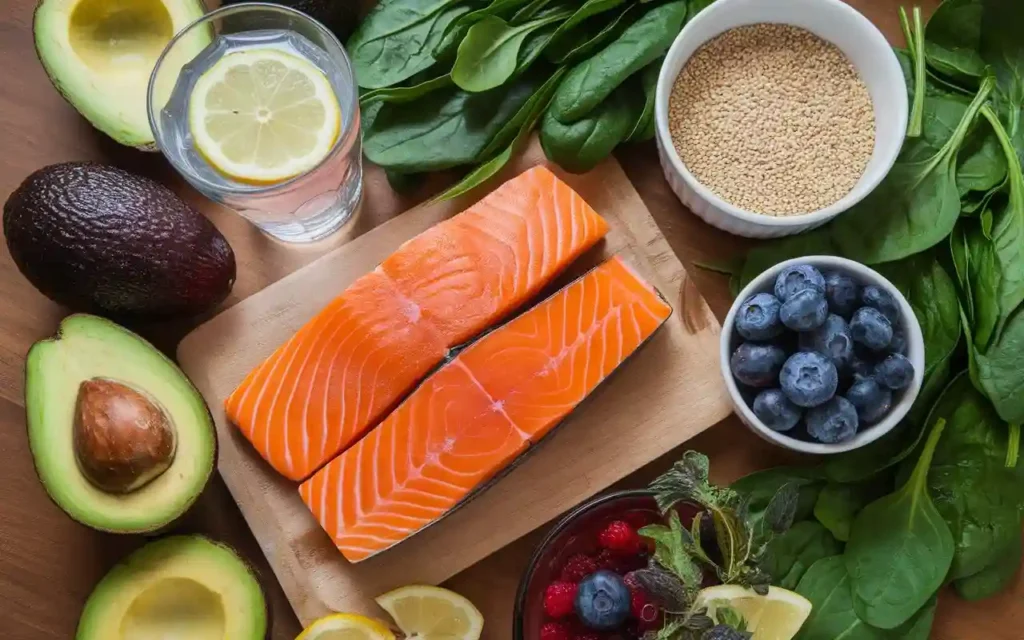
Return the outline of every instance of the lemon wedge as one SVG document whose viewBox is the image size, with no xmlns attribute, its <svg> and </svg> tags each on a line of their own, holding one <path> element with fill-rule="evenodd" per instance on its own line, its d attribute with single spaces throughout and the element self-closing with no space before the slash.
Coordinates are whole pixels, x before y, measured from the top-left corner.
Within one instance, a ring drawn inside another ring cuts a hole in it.
<svg viewBox="0 0 1024 640">
<path fill-rule="evenodd" d="M 377 602 L 393 619 L 401 631 L 409 638 L 416 638 L 422 640 L 479 640 L 484 622 L 483 617 L 473 604 L 462 596 L 442 588 L 427 586 L 409 586 L 392 591 L 377 598 Z"/>
<path fill-rule="evenodd" d="M 353 614 L 335 614 L 318 619 L 301 633 L 295 640 L 395 640 L 395 636 L 385 624 L 375 619 Z"/>
<path fill-rule="evenodd" d="M 792 640 L 796 635 L 810 614 L 813 605 L 805 598 L 794 592 L 776 587 L 770 587 L 768 595 L 762 596 L 749 589 L 736 585 L 721 585 L 703 589 L 698 596 L 698 604 L 708 608 L 708 614 L 717 621 L 721 621 L 715 614 L 725 606 L 742 616 L 746 624 L 746 630 L 753 633 L 753 640 Z"/>
<path fill-rule="evenodd" d="M 331 83 L 320 69 L 307 60 L 276 49 L 256 48 L 228 54 L 218 61 L 197 80 L 189 99 L 189 124 L 195 145 L 204 158 L 221 173 L 239 181 L 254 184 L 273 184 L 293 178 L 317 166 L 329 153 L 338 137 L 341 124 L 341 111 Z"/>
</svg>

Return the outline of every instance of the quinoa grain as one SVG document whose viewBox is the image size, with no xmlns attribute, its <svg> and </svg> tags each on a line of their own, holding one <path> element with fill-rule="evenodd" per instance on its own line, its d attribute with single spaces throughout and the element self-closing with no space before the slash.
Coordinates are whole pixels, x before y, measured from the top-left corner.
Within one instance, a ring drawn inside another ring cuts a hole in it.
<svg viewBox="0 0 1024 640">
<path fill-rule="evenodd" d="M 708 42 L 695 52 L 676 79 L 669 101 L 669 129 L 680 158 L 697 180 L 728 202 L 749 211 L 775 216 L 798 215 L 825 208 L 849 193 L 864 172 L 874 147 L 875 127 L 873 105 L 866 86 L 840 49 L 806 30 L 789 25 L 764 23 L 734 28 Z"/>
</svg>

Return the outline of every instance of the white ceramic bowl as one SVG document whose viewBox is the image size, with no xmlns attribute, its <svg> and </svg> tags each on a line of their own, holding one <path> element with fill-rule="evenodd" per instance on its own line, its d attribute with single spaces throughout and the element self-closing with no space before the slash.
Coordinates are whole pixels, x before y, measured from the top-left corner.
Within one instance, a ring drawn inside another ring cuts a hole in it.
<svg viewBox="0 0 1024 640">
<path fill-rule="evenodd" d="M 899 62 L 885 38 L 869 20 L 841 0 L 717 0 L 688 23 L 677 37 L 662 67 L 657 86 L 655 119 L 657 145 L 664 174 L 674 192 L 688 208 L 711 225 L 740 236 L 766 238 L 790 235 L 820 226 L 857 203 L 873 190 L 891 169 L 904 140 L 908 117 L 908 105 L 906 84 Z M 668 127 L 668 102 L 676 78 L 694 52 L 711 39 L 735 27 L 766 22 L 788 24 L 803 28 L 832 43 L 845 53 L 865 83 L 873 102 L 876 129 L 874 150 L 865 171 L 850 193 L 829 207 L 802 215 L 776 217 L 746 211 L 728 203 L 697 181 L 684 165 L 673 145 Z"/>
<path fill-rule="evenodd" d="M 919 323 L 909 303 L 892 283 L 875 271 L 857 262 L 832 256 L 808 256 L 779 263 L 756 278 L 738 295 L 723 324 L 720 345 L 721 371 L 737 414 L 748 427 L 765 440 L 789 449 L 813 454 L 833 454 L 860 448 L 876 440 L 892 430 L 910 409 L 922 386 L 925 363 L 924 341 Z M 809 264 L 824 272 L 834 270 L 848 274 L 862 285 L 875 284 L 889 292 L 900 307 L 901 325 L 907 340 L 907 355 L 914 367 L 915 374 L 910 387 L 894 393 L 894 403 L 888 415 L 878 423 L 861 428 L 853 438 L 842 443 L 826 444 L 802 440 L 770 429 L 757 418 L 742 393 L 730 370 L 730 356 L 743 340 L 735 330 L 736 315 L 742 302 L 757 293 L 772 292 L 777 275 L 786 267 L 795 264 Z"/>
</svg>

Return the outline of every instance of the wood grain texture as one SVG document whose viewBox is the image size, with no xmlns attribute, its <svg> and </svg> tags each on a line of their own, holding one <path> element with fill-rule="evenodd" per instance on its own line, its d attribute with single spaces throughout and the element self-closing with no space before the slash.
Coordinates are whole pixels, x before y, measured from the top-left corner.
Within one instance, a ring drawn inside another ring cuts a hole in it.
<svg viewBox="0 0 1024 640">
<path fill-rule="evenodd" d="M 560 175 L 612 226 L 608 237 L 556 282 L 561 283 L 611 255 L 621 256 L 667 296 L 676 311 L 660 332 L 550 436 L 518 461 L 508 475 L 446 518 L 386 552 L 356 565 L 346 562 L 300 500 L 295 484 L 281 479 L 224 417 L 223 402 L 249 372 L 358 277 L 372 270 L 404 242 L 480 198 L 480 192 L 454 202 L 415 208 L 328 254 L 214 318 L 184 339 L 178 349 L 178 360 L 208 400 L 220 437 L 219 469 L 280 580 L 301 622 L 307 623 L 331 611 L 376 611 L 372 597 L 408 583 L 437 584 L 479 561 L 726 417 L 731 407 L 720 378 L 706 375 L 718 366 L 719 326 L 617 163 L 612 159 L 584 176 Z M 538 142 L 507 168 L 500 179 L 507 179 L 543 160 Z"/>
<path fill-rule="evenodd" d="M 60 640 L 72 638 L 82 603 L 103 572 L 145 539 L 98 534 L 73 522 L 46 498 L 32 470 L 21 405 L 24 356 L 32 342 L 51 334 L 66 311 L 43 298 L 20 276 L 5 249 L 0 249 L 0 636 L 5 640 Z M 147 175 L 167 184 L 211 218 L 235 247 L 240 277 L 225 309 L 317 258 L 344 238 L 301 250 L 283 247 L 264 237 L 237 216 L 189 190 L 159 156 L 125 149 L 96 132 L 54 91 L 35 57 L 30 26 L 36 0 L 3 0 L 0 21 L 0 198 L 5 199 L 29 173 L 50 163 L 72 160 L 99 160 Z M 684 262 L 724 260 L 744 252 L 752 243 L 712 229 L 684 210 L 664 183 L 651 143 L 626 147 L 616 155 L 677 256 Z M 288 603 L 222 481 L 215 480 L 177 531 L 200 531 L 230 543 L 251 559 L 263 575 L 273 617 L 273 640 L 292 640 L 300 629 Z M 539 532 L 499 551 L 446 583 L 471 597 L 487 616 L 486 640 L 504 640 L 510 637 L 513 593 Z M 1006 593 L 982 603 L 967 603 L 947 592 L 940 601 L 933 640 L 1019 640 L 1024 622 L 1024 575 Z M 786 462 L 786 455 L 751 434 L 731 417 L 686 444 L 711 455 L 715 479 L 725 482 L 752 470 Z M 399 196 L 390 190 L 382 173 L 370 166 L 366 181 L 366 204 L 349 236 L 362 234 L 426 198 L 451 178 L 442 176 L 430 180 L 415 193 Z M 850 4 L 872 19 L 894 43 L 901 42 L 896 10 L 902 0 L 849 0 Z M 690 268 L 694 282 L 717 316 L 723 318 L 730 300 L 724 277 Z M 171 353 L 180 338 L 202 322 L 203 318 L 135 328 Z M 623 486 L 639 486 L 675 459 L 679 452 L 669 452 L 623 482 Z M 929 13 L 940 0 L 922 0 L 918 3 Z M 357 0 L 365 10 L 374 0 Z"/>
</svg>

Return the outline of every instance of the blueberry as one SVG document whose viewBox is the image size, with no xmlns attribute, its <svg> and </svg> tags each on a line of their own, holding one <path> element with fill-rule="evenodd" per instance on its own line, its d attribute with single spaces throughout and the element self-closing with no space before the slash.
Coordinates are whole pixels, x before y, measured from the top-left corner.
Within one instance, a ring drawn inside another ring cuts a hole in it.
<svg viewBox="0 0 1024 640">
<path fill-rule="evenodd" d="M 745 640 L 751 637 L 749 633 L 739 631 L 733 627 L 725 624 L 721 624 L 710 628 L 700 636 L 700 640 Z"/>
<path fill-rule="evenodd" d="M 820 406 L 811 409 L 807 412 L 806 421 L 809 434 L 818 441 L 827 444 L 833 444 L 845 441 L 854 436 L 857 431 L 859 424 L 857 412 L 853 404 L 842 396 L 837 396 Z"/>
<path fill-rule="evenodd" d="M 828 313 L 828 306 L 823 293 L 813 289 L 806 289 L 795 294 L 780 307 L 780 319 L 785 326 L 795 331 L 808 331 L 821 326 L 826 320 Z"/>
<path fill-rule="evenodd" d="M 900 315 L 899 307 L 894 299 L 888 291 L 876 285 L 866 285 L 861 293 L 861 300 L 863 305 L 878 310 L 894 325 L 898 323 Z"/>
<path fill-rule="evenodd" d="M 743 343 L 736 349 L 731 358 L 730 363 L 732 373 L 739 382 L 754 387 L 766 387 L 775 385 L 780 371 L 786 359 L 786 353 L 779 346 L 751 343 Z"/>
<path fill-rule="evenodd" d="M 860 290 L 858 283 L 851 276 L 835 271 L 831 271 L 824 274 L 826 298 L 831 312 L 848 319 L 859 306 Z"/>
<path fill-rule="evenodd" d="M 907 342 L 905 334 L 902 328 L 894 325 L 893 334 L 892 338 L 887 348 L 890 352 L 905 355 L 907 354 Z"/>
<path fill-rule="evenodd" d="M 882 387 L 872 378 L 862 378 L 854 382 L 844 396 L 856 409 L 860 422 L 866 424 L 872 424 L 882 419 L 892 407 L 892 392 L 887 388 Z"/>
<path fill-rule="evenodd" d="M 850 371 L 855 381 L 861 379 L 870 379 L 874 377 L 875 363 L 873 359 L 867 358 L 855 352 L 850 364 Z"/>
<path fill-rule="evenodd" d="M 801 409 L 791 402 L 780 389 L 769 389 L 758 394 L 752 405 L 752 409 L 757 418 L 766 426 L 774 431 L 783 432 L 791 430 L 801 419 Z"/>
<path fill-rule="evenodd" d="M 816 329 L 800 333 L 799 344 L 801 351 L 816 351 L 829 357 L 839 370 L 845 370 L 850 363 L 854 354 L 853 341 L 847 322 L 841 317 L 831 313 L 822 325 Z"/>
<path fill-rule="evenodd" d="M 873 307 L 863 307 L 855 312 L 850 324 L 851 334 L 854 340 L 873 350 L 882 350 L 890 344 L 893 333 L 892 324 L 883 314 Z"/>
<path fill-rule="evenodd" d="M 751 297 L 742 303 L 736 316 L 735 325 L 737 332 L 747 340 L 768 340 L 778 336 L 783 332 L 784 328 L 780 321 L 779 312 L 781 304 L 778 299 L 768 293 L 760 293 Z"/>
<path fill-rule="evenodd" d="M 875 372 L 875 378 L 879 384 L 893 390 L 903 389 L 910 385 L 914 376 L 914 367 L 907 357 L 901 354 L 891 354 L 876 365 Z"/>
<path fill-rule="evenodd" d="M 816 352 L 797 352 L 784 362 L 779 378 L 783 392 L 795 404 L 802 407 L 814 407 L 824 403 L 834 396 L 838 386 L 838 373 L 836 367 L 828 357 Z"/>
<path fill-rule="evenodd" d="M 630 614 L 631 594 L 622 577 L 615 573 L 607 570 L 600 570 L 584 578 L 579 584 L 575 602 L 575 610 L 581 621 L 586 627 L 597 630 L 612 630 L 622 625 Z"/>
<path fill-rule="evenodd" d="M 821 273 L 811 265 L 793 265 L 783 269 L 777 277 L 774 287 L 775 297 L 784 303 L 797 293 L 806 289 L 812 289 L 824 294 L 825 290 L 825 280 Z"/>
</svg>

